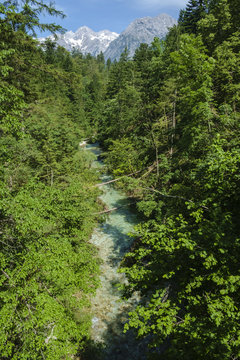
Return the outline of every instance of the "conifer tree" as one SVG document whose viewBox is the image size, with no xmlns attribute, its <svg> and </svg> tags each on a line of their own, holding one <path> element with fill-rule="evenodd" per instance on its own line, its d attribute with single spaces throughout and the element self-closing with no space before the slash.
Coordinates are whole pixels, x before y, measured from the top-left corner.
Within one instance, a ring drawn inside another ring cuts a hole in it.
<svg viewBox="0 0 240 360">
<path fill-rule="evenodd" d="M 181 11 L 179 18 L 179 22 L 180 26 L 182 26 L 186 32 L 191 33 L 197 34 L 198 30 L 197 25 L 198 21 L 202 19 L 205 15 L 207 12 L 209 1 L 210 0 L 189 0 L 187 4 L 186 9 Z"/>
</svg>

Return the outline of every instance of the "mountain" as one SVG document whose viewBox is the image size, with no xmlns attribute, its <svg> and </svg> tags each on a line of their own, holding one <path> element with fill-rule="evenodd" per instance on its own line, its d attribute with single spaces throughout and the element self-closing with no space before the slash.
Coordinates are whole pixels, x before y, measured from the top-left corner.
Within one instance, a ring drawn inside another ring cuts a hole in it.
<svg viewBox="0 0 240 360">
<path fill-rule="evenodd" d="M 178 23 L 176 20 L 170 16 L 166 14 L 161 14 L 155 17 L 146 17 L 137 19 L 130 24 L 125 31 L 124 31 L 114 40 L 110 43 L 108 47 L 104 53 L 105 59 L 111 58 L 111 60 L 118 59 L 127 46 L 129 52 L 129 56 L 132 57 L 134 54 L 136 49 L 141 43 L 145 43 L 149 44 L 153 41 L 154 37 L 164 38 L 167 33 L 169 28 Z"/>
<path fill-rule="evenodd" d="M 131 58 L 134 54 L 136 49 L 141 43 L 145 43 L 149 44 L 153 41 L 154 37 L 164 38 L 168 31 L 168 29 L 178 23 L 175 19 L 166 14 L 161 14 L 155 17 L 146 17 L 137 19 L 130 24 L 125 31 L 123 31 L 120 35 L 114 32 L 107 30 L 96 32 L 86 26 L 81 27 L 75 32 L 69 31 L 62 35 L 58 35 L 56 43 L 70 51 L 76 49 L 80 51 L 84 54 L 90 53 L 94 56 L 98 55 L 98 54 L 103 51 L 105 59 L 118 60 L 121 54 L 127 46 Z M 45 39 L 43 38 L 39 41 L 43 42 Z M 54 40 L 53 36 L 49 37 Z"/>
<path fill-rule="evenodd" d="M 74 49 L 80 50 L 84 54 L 90 53 L 94 56 L 98 55 L 100 52 L 104 52 L 112 41 L 116 39 L 120 35 L 112 31 L 107 30 L 103 30 L 98 32 L 95 32 L 91 29 L 85 26 L 79 28 L 76 32 L 69 31 L 62 35 L 58 35 L 58 37 L 56 41 L 58 45 L 62 46 L 70 51 Z M 54 40 L 54 36 L 50 36 L 51 39 Z M 46 39 L 40 39 L 40 41 L 44 41 Z"/>
</svg>

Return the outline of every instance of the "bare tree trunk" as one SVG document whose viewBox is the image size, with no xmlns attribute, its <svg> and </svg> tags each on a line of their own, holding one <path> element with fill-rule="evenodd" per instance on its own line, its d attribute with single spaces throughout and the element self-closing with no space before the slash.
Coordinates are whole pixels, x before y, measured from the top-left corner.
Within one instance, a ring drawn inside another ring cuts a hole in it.
<svg viewBox="0 0 240 360">
<path fill-rule="evenodd" d="M 51 186 L 53 186 L 54 178 L 54 174 L 52 168 L 51 170 Z"/>
<path fill-rule="evenodd" d="M 157 176 L 159 176 L 159 163 L 158 154 L 158 150 L 157 146 L 155 146 L 156 152 L 156 157 L 157 171 Z"/>
<path fill-rule="evenodd" d="M 123 178 L 125 177 L 129 177 L 138 173 L 139 173 L 144 170 L 148 168 L 143 168 L 145 169 L 142 169 L 133 173 L 126 175 L 124 175 L 116 179 L 111 180 L 103 183 L 97 184 L 96 183 L 95 187 L 99 187 L 100 186 L 105 185 L 118 181 Z"/>
<path fill-rule="evenodd" d="M 157 168 L 157 176 L 159 176 L 159 165 L 158 152 L 157 141 L 155 139 L 154 134 L 152 128 L 151 130 L 151 134 L 153 142 L 155 149 L 156 164 Z"/>
<path fill-rule="evenodd" d="M 168 120 L 166 112 L 166 107 L 164 104 L 164 112 L 165 126 L 167 130 L 168 128 Z"/>
<path fill-rule="evenodd" d="M 172 156 L 173 154 L 173 148 L 175 135 L 176 123 L 176 101 L 177 91 L 175 90 L 173 106 L 172 124 L 172 128 L 171 143 L 170 155 Z"/>
<path fill-rule="evenodd" d="M 13 179 L 11 175 L 9 178 L 9 184 L 10 192 L 12 190 L 13 186 Z"/>
</svg>

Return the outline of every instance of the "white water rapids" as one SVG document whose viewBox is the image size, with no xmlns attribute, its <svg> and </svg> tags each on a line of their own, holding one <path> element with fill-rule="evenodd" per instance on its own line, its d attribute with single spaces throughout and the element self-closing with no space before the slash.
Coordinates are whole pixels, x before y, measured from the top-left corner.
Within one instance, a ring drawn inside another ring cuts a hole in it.
<svg viewBox="0 0 240 360">
<path fill-rule="evenodd" d="M 94 232 L 91 239 L 91 243 L 97 247 L 102 263 L 100 267 L 101 273 L 100 279 L 102 284 L 97 290 L 95 298 L 92 301 L 92 339 L 95 344 L 101 345 L 102 349 L 99 358 L 105 360 L 145 360 L 143 345 L 135 339 L 132 333 L 123 334 L 123 328 L 126 321 L 128 312 L 135 306 L 138 301 L 137 295 L 127 301 L 121 301 L 121 295 L 116 285 L 126 281 L 125 275 L 121 274 L 117 271 L 125 253 L 129 250 L 132 240 L 127 234 L 134 230 L 134 226 L 140 221 L 135 213 L 128 207 L 129 200 L 123 193 L 115 189 L 112 184 L 103 185 L 103 193 L 100 198 L 107 208 L 120 208 L 117 210 L 109 213 L 105 222 L 100 225 Z M 97 144 L 90 145 L 86 146 L 86 150 L 91 151 L 97 156 L 101 154 L 101 150 Z M 102 169 L 104 164 L 99 160 L 94 162 L 93 166 Z M 109 174 L 101 175 L 100 181 L 103 182 L 110 180 Z"/>
</svg>

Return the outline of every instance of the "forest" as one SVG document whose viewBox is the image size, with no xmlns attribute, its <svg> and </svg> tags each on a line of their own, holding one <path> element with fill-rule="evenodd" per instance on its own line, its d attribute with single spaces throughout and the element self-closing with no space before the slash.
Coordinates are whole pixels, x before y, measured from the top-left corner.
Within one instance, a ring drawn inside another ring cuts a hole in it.
<svg viewBox="0 0 240 360">
<path fill-rule="evenodd" d="M 141 44 L 131 60 L 126 49 L 119 61 L 111 62 L 101 54 L 96 57 L 76 51 L 71 53 L 49 40 L 40 45 L 36 38 L 36 29 L 55 33 L 62 30 L 57 24 L 42 24 L 38 17 L 43 13 L 64 17 L 63 13 L 43 0 L 23 0 L 20 7 L 12 0 L 0 3 L 0 268 L 0 355 L 3 360 L 37 360 L 82 359 L 90 337 L 91 319 L 89 310 L 91 299 L 99 285 L 99 259 L 96 249 L 88 241 L 100 218 L 97 214 L 103 208 L 98 199 L 101 190 L 94 185 L 98 182 L 98 175 L 92 166 L 92 155 L 78 150 L 81 139 L 91 138 L 99 142 L 104 151 L 104 160 L 110 173 L 116 178 L 122 177 L 117 183 L 135 202 L 135 209 L 144 220 L 135 228 L 133 246 L 122 261 L 120 271 L 126 274 L 128 281 L 122 288 L 123 299 L 128 299 L 136 290 L 142 299 L 136 308 L 131 311 L 124 330 L 134 329 L 137 339 L 148 341 L 148 359 L 181 360 L 240 360 L 240 224 L 239 219 L 240 197 L 240 0 L 189 0 L 185 9 L 180 12 L 177 26 L 172 27 L 164 40 L 155 39 L 151 45 Z"/>
</svg>

